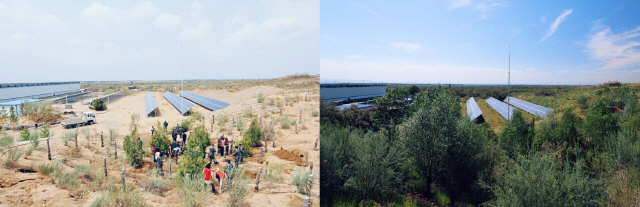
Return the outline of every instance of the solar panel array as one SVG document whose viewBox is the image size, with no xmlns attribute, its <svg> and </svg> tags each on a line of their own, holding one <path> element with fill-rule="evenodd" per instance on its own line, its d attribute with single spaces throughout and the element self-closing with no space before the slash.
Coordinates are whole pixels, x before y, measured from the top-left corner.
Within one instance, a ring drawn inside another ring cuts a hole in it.
<svg viewBox="0 0 640 207">
<path fill-rule="evenodd" d="M 146 110 L 146 114 L 148 115 L 158 107 L 157 103 L 152 93 L 150 92 L 145 96 Z"/>
<path fill-rule="evenodd" d="M 508 120 L 510 120 L 510 119 L 513 114 L 513 112 L 514 108 L 510 106 L 505 103 L 498 100 L 492 97 L 491 97 L 486 100 L 486 102 L 504 118 Z"/>
<path fill-rule="evenodd" d="M 187 91 L 182 91 L 180 94 L 181 96 L 194 102 L 202 106 L 211 110 L 217 110 L 222 109 L 230 105 L 230 104 L 207 97 Z"/>
<path fill-rule="evenodd" d="M 552 112 L 553 110 L 542 106 L 531 103 L 512 97 L 506 97 L 508 98 L 504 101 L 507 102 L 512 105 L 525 111 L 533 115 L 535 115 L 539 116 L 543 118 L 546 118 L 548 114 Z"/>
<path fill-rule="evenodd" d="M 163 97 L 168 101 L 177 109 L 184 115 L 185 114 L 193 107 L 195 106 L 194 104 L 184 99 L 179 97 L 174 94 L 168 91 L 163 94 Z"/>
<path fill-rule="evenodd" d="M 467 114 L 470 118 L 471 121 L 475 120 L 477 118 L 482 115 L 482 112 L 478 106 L 474 98 L 472 97 L 466 101 L 467 110 Z"/>
</svg>

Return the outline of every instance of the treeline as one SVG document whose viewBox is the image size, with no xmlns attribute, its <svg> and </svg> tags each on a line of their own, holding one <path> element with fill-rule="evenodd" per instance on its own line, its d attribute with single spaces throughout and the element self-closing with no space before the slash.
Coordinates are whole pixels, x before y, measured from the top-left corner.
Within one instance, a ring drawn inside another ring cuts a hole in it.
<svg viewBox="0 0 640 207">
<path fill-rule="evenodd" d="M 376 99 L 372 110 L 360 111 L 349 109 L 338 111 L 333 106 L 326 104 L 321 105 L 321 136 L 323 140 L 321 152 L 321 176 L 325 178 L 321 183 L 322 206 L 366 206 L 370 205 L 425 206 L 457 205 L 522 206 L 640 206 L 640 144 L 638 140 L 640 127 L 640 108 L 634 91 L 624 87 L 594 88 L 601 91 L 599 97 L 587 97 L 585 115 L 579 115 L 571 108 L 563 109 L 543 120 L 527 123 L 518 109 L 499 134 L 494 133 L 487 124 L 475 124 L 460 113 L 461 87 L 434 86 L 423 88 L 414 95 L 414 104 L 409 105 L 402 101 L 411 95 L 407 87 L 391 87 L 385 96 Z M 521 87 L 516 93 L 533 92 Z M 574 90 L 569 88 L 560 87 L 552 90 Z"/>
</svg>

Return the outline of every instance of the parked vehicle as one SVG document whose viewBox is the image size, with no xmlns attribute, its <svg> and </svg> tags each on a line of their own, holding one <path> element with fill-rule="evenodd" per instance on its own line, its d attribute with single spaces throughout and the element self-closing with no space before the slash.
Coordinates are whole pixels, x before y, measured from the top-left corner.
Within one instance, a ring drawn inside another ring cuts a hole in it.
<svg viewBox="0 0 640 207">
<path fill-rule="evenodd" d="M 63 120 L 61 123 L 64 128 L 74 128 L 78 126 L 90 125 L 96 123 L 96 118 L 94 113 L 92 112 L 83 112 L 81 117 L 73 117 Z"/>
</svg>

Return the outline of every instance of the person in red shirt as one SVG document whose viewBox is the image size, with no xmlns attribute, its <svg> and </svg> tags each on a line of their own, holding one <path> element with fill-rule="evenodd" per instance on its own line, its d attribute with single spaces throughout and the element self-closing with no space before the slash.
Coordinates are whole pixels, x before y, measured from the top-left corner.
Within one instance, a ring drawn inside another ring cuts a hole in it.
<svg viewBox="0 0 640 207">
<path fill-rule="evenodd" d="M 226 178 L 226 174 L 222 171 L 219 170 L 219 168 L 216 168 L 215 171 L 215 175 L 219 182 L 219 188 L 222 193 L 222 187 L 224 178 Z"/>
<path fill-rule="evenodd" d="M 206 189 L 207 185 L 211 185 L 212 193 L 215 194 L 216 194 L 215 186 L 212 179 L 213 175 L 213 173 L 211 169 L 211 164 L 207 164 L 204 169 L 203 171 L 204 177 L 204 181 L 205 187 Z"/>
<path fill-rule="evenodd" d="M 154 164 L 156 162 L 155 157 L 155 151 L 156 153 L 155 149 L 155 145 L 152 145 L 151 150 L 152 154 L 152 158 L 154 158 Z"/>
</svg>

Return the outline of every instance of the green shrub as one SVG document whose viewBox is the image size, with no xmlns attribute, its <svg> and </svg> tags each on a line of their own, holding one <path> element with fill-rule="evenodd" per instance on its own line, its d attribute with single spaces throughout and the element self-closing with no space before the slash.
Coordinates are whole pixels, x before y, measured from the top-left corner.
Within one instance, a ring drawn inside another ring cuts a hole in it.
<svg viewBox="0 0 640 207">
<path fill-rule="evenodd" d="M 195 123 L 195 118 L 191 116 L 187 118 L 182 120 L 182 122 L 180 124 L 180 128 L 182 128 L 185 132 L 192 128 Z M 176 127 L 173 127 L 173 129 L 176 129 Z"/>
<path fill-rule="evenodd" d="M 22 150 L 18 147 L 15 147 L 7 149 L 7 159 L 5 163 L 5 166 L 10 167 L 14 165 L 18 160 L 21 157 L 25 154 L 25 151 Z M 33 149 L 31 148 L 30 148 L 31 150 Z"/>
<path fill-rule="evenodd" d="M 138 183 L 139 186 L 147 191 L 159 196 L 164 196 L 164 193 L 172 189 L 171 183 L 167 180 L 151 177 L 153 176 L 148 176 L 144 179 Z"/>
<path fill-rule="evenodd" d="M 30 137 L 30 133 L 28 129 L 27 128 L 23 128 L 25 129 L 21 130 L 20 135 L 21 141 L 28 141 Z"/>
<path fill-rule="evenodd" d="M 100 99 L 94 99 L 91 104 L 94 109 L 94 110 L 98 111 L 102 111 L 107 109 L 107 105 L 106 104 L 102 98 L 98 98 Z"/>
<path fill-rule="evenodd" d="M 290 127 L 291 121 L 285 116 L 281 116 L 280 120 L 280 124 L 282 129 L 289 129 Z"/>
<path fill-rule="evenodd" d="M 253 119 L 250 124 L 249 128 L 244 132 L 243 136 L 243 140 L 249 140 L 245 143 L 242 144 L 246 146 L 245 147 L 251 148 L 252 147 L 257 147 L 261 146 L 261 141 L 263 137 L 264 134 L 261 129 L 256 119 Z"/>
<path fill-rule="evenodd" d="M 265 180 L 270 181 L 275 183 L 279 183 L 282 179 L 282 175 L 284 174 L 283 168 L 274 166 L 267 169 L 269 170 L 265 172 L 264 176 Z"/>
<path fill-rule="evenodd" d="M 581 94 L 577 96 L 576 99 L 577 102 L 580 107 L 580 108 L 585 109 L 588 107 L 587 102 L 589 98 L 589 97 L 584 94 Z"/>
<path fill-rule="evenodd" d="M 313 112 L 312 110 L 312 116 L 314 117 L 318 117 L 319 115 L 319 111 L 318 110 L 314 110 Z"/>
<path fill-rule="evenodd" d="M 46 164 L 42 164 L 37 167 L 39 173 L 45 176 L 47 176 L 51 174 L 56 170 L 56 166 L 53 164 L 48 164 L 44 163 Z"/>
<path fill-rule="evenodd" d="M 202 169 L 200 169 L 197 175 L 190 174 L 192 178 L 185 179 L 187 180 L 182 179 L 178 181 L 180 186 L 180 188 L 176 191 L 181 199 L 182 206 L 196 207 L 203 206 L 207 206 L 206 200 L 207 196 L 211 195 L 211 191 L 210 186 L 204 186 L 203 181 Z M 217 191 L 220 186 L 216 186 Z"/>
<path fill-rule="evenodd" d="M 272 106 L 274 105 L 274 101 L 275 102 L 273 98 L 270 98 L 269 101 L 269 105 Z"/>
<path fill-rule="evenodd" d="M 125 189 L 121 190 L 117 189 L 108 189 L 101 192 L 99 197 L 95 199 L 91 206 L 94 207 L 101 207 L 122 206 L 126 206 L 137 207 L 146 206 L 146 200 L 143 196 L 138 190 L 134 189 Z"/>
<path fill-rule="evenodd" d="M 157 121 L 154 134 L 151 138 L 150 147 L 154 146 L 158 148 L 159 148 L 160 151 L 165 152 L 169 152 L 170 144 L 170 139 L 167 131 L 165 131 L 163 126 L 161 122 Z"/>
<path fill-rule="evenodd" d="M 132 166 L 136 168 L 142 167 L 144 152 L 142 147 L 143 145 L 142 140 L 141 142 L 137 133 L 137 122 L 139 119 L 139 114 L 135 113 L 131 115 L 130 134 L 126 135 L 124 138 L 123 148 L 126 153 L 126 158 L 128 163 Z"/>
<path fill-rule="evenodd" d="M 292 184 L 297 187 L 297 192 L 301 194 L 306 195 L 306 189 L 308 181 L 309 175 L 311 175 L 311 171 L 307 171 L 306 172 L 304 168 L 296 168 L 292 174 Z M 314 183 L 315 181 L 315 175 L 313 181 Z"/>
<path fill-rule="evenodd" d="M 183 159 L 178 166 L 178 177 L 184 178 L 188 173 L 190 176 L 190 178 L 195 179 L 199 176 L 202 177 L 202 173 L 203 169 L 207 162 L 204 158 L 204 150 L 195 151 L 195 148 L 187 147 L 181 159 Z M 199 185 L 202 185 L 202 182 L 199 182 Z M 203 180 L 200 177 L 199 181 Z M 188 146 L 193 146 L 192 144 Z"/>
<path fill-rule="evenodd" d="M 228 115 L 225 113 L 223 113 L 219 115 L 218 119 L 218 123 L 217 123 L 219 127 L 224 127 L 228 120 Z"/>
<path fill-rule="evenodd" d="M 590 178 L 584 170 L 584 161 L 577 161 L 573 166 L 568 163 L 562 165 L 553 154 L 532 154 L 527 156 L 518 156 L 516 165 L 508 167 L 504 166 L 497 176 L 501 177 L 491 188 L 495 196 L 495 200 L 487 203 L 492 206 L 603 206 L 604 191 L 603 186 L 603 182 L 597 178 Z"/>
<path fill-rule="evenodd" d="M 204 125 L 200 125 L 194 129 L 190 136 L 186 146 L 188 150 L 189 149 L 195 149 L 199 147 L 200 151 L 199 153 L 205 154 L 206 147 L 210 145 L 210 143 L 209 134 Z"/>
<path fill-rule="evenodd" d="M 246 177 L 244 168 L 237 168 L 235 175 L 233 179 L 227 180 L 227 192 L 229 195 L 228 203 L 227 204 L 231 207 L 235 207 L 244 206 L 244 199 L 248 196 L 249 192 L 247 189 L 247 184 L 249 183 L 249 179 Z"/>
<path fill-rule="evenodd" d="M 258 104 L 259 103 L 263 103 L 264 99 L 263 94 L 261 91 L 259 94 L 258 92 L 257 99 Z"/>
<path fill-rule="evenodd" d="M 240 116 L 236 122 L 236 127 L 238 131 L 242 131 L 244 126 L 244 122 L 242 118 Z"/>
</svg>

